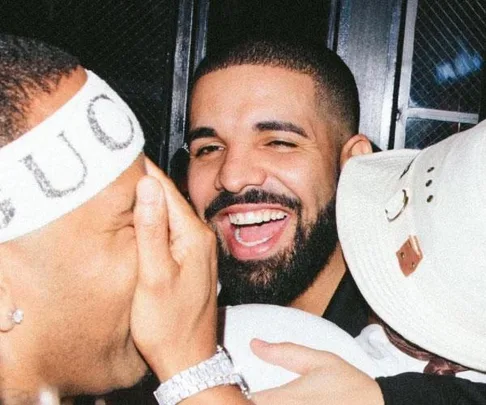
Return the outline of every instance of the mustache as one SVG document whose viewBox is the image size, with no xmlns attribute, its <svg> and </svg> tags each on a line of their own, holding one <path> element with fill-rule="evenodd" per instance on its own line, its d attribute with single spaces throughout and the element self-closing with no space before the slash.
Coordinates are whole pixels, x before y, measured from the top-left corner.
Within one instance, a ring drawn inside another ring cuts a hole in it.
<svg viewBox="0 0 486 405">
<path fill-rule="evenodd" d="M 264 190 L 252 189 L 240 195 L 236 195 L 225 190 L 222 191 L 210 204 L 205 210 L 204 215 L 206 222 L 210 220 L 221 210 L 230 206 L 240 204 L 255 204 L 260 203 L 273 204 L 277 204 L 299 213 L 300 213 L 302 205 L 300 200 L 283 195 L 268 192 Z"/>
</svg>

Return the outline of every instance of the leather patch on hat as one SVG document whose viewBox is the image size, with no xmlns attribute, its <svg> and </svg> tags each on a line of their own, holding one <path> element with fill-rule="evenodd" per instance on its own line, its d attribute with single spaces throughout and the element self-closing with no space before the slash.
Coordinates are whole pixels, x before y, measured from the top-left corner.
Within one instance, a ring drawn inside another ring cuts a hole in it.
<svg viewBox="0 0 486 405">
<path fill-rule="evenodd" d="M 408 276 L 414 272 L 422 259 L 423 255 L 419 244 L 418 237 L 410 235 L 404 243 L 396 253 L 400 267 L 404 275 Z"/>
</svg>

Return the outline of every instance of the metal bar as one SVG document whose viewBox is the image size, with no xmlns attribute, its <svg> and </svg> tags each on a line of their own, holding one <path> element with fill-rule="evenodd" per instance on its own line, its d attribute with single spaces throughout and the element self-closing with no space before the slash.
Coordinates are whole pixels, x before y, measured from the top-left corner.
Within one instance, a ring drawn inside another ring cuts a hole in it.
<svg viewBox="0 0 486 405">
<path fill-rule="evenodd" d="M 209 16 L 210 0 L 198 0 L 196 10 L 196 20 L 194 44 L 194 54 L 193 71 L 195 70 L 201 61 L 205 57 L 207 50 L 207 43 L 208 21 Z"/>
<path fill-rule="evenodd" d="M 339 14 L 340 0 L 330 0 L 330 6 L 328 18 L 327 45 L 328 48 L 336 51 L 337 45 L 336 41 L 338 33 L 339 20 L 338 22 Z"/>
<path fill-rule="evenodd" d="M 478 121 L 480 121 L 486 119 L 486 62 L 483 62 L 481 75 L 481 90 L 480 105 Z M 486 51 L 484 52 L 483 53 L 483 61 L 486 61 Z"/>
<path fill-rule="evenodd" d="M 444 110 L 440 110 L 424 108 L 408 108 L 405 113 L 404 117 L 405 123 L 407 118 L 418 118 L 434 120 L 450 122 L 457 122 L 471 124 L 477 124 L 479 119 L 479 115 L 472 113 L 457 112 Z"/>
<path fill-rule="evenodd" d="M 342 57 L 348 54 L 348 44 L 350 35 L 351 15 L 352 0 L 340 0 L 339 18 L 339 22 L 337 30 L 338 36 L 336 43 L 336 47 L 335 51 Z"/>
<path fill-rule="evenodd" d="M 174 55 L 172 98 L 170 117 L 169 136 L 168 142 L 161 145 L 161 159 L 160 166 L 166 168 L 170 176 L 170 161 L 178 149 L 183 145 L 184 135 L 186 130 L 187 120 L 188 89 L 191 71 L 191 59 L 192 55 L 191 48 L 193 36 L 194 0 L 180 0 L 178 13 L 177 24 L 176 43 Z M 165 157 L 165 161 L 161 160 Z"/>
<path fill-rule="evenodd" d="M 393 148 L 403 148 L 405 144 L 405 139 L 406 135 L 405 131 L 406 123 L 406 118 L 410 93 L 412 70 L 412 65 L 414 44 L 416 17 L 417 19 L 418 0 L 408 0 L 407 6 L 405 26 L 403 50 L 402 62 L 398 96 L 398 113 L 396 126 L 394 143 Z"/>
<path fill-rule="evenodd" d="M 393 11 L 389 34 L 387 68 L 387 75 L 385 79 L 385 84 L 383 96 L 383 102 L 381 116 L 381 125 L 378 140 L 378 145 L 383 151 L 389 147 L 391 125 L 393 110 L 393 97 L 395 90 L 395 80 L 397 72 L 397 63 L 398 55 L 401 19 L 402 13 L 402 0 L 396 0 L 392 10 Z"/>
</svg>

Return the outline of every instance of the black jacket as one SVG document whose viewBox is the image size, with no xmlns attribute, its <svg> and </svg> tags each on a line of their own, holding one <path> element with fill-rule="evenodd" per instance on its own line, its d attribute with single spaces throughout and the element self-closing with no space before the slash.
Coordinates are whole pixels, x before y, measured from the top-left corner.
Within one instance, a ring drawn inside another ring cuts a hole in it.
<svg viewBox="0 0 486 405">
<path fill-rule="evenodd" d="M 474 383 L 467 380 L 450 376 L 427 375 L 420 373 L 405 373 L 394 376 L 388 377 L 380 377 L 376 379 L 382 391 L 386 405 L 486 405 L 486 384 L 480 383 Z M 368 306 L 348 271 L 343 278 L 323 316 L 325 318 L 335 323 L 353 336 L 357 336 L 367 324 L 370 311 Z"/>
</svg>

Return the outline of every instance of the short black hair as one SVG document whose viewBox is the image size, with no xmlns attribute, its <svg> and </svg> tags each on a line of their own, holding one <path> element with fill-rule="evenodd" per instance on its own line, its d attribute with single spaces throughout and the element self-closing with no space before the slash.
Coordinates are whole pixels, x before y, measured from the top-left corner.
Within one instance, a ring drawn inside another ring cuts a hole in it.
<svg viewBox="0 0 486 405">
<path fill-rule="evenodd" d="M 37 92 L 51 93 L 57 86 L 61 78 L 70 75 L 80 64 L 77 58 L 55 47 L 34 39 L 4 34 L 0 34 L 0 147 L 4 146 L 21 136 L 27 130 L 27 115 L 30 102 Z"/>
<path fill-rule="evenodd" d="M 358 91 L 354 77 L 347 65 L 336 53 L 322 46 L 285 41 L 271 39 L 273 40 L 252 40 L 237 44 L 209 55 L 200 63 L 193 77 L 193 87 L 202 76 L 212 72 L 233 66 L 246 65 L 257 65 L 279 67 L 311 76 L 316 84 L 316 93 L 319 99 L 335 115 L 335 119 L 346 128 L 348 137 L 358 133 L 360 109 Z"/>
</svg>

